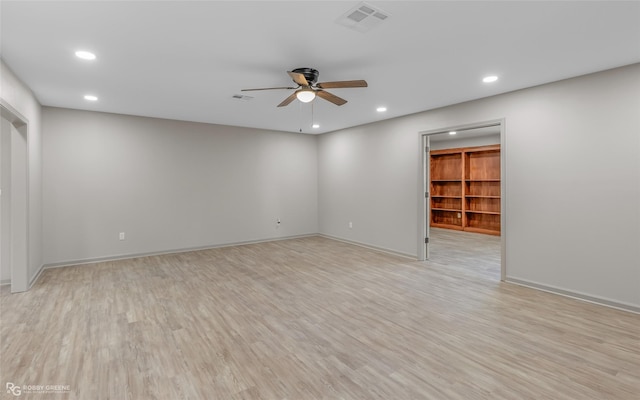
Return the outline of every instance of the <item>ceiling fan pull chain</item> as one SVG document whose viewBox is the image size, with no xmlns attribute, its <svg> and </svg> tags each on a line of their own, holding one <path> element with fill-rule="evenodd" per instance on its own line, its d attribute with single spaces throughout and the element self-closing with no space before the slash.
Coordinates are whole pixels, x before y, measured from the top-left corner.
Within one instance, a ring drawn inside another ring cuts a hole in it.
<svg viewBox="0 0 640 400">
<path fill-rule="evenodd" d="M 299 102 L 298 103 L 299 113 L 298 111 L 299 118 L 299 126 L 300 124 L 299 132 L 302 133 L 303 131 L 302 129 L 304 116 L 303 115 L 303 106 L 302 108 L 303 103 Z"/>
</svg>

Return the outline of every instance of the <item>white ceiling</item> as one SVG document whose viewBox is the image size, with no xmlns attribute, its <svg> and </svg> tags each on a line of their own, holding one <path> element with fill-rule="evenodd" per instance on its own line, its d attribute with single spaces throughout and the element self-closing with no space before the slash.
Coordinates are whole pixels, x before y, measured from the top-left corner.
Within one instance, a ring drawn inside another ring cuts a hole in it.
<svg viewBox="0 0 640 400">
<path fill-rule="evenodd" d="M 1 5 L 1 58 L 32 89 L 42 105 L 296 132 L 321 133 L 426 110 L 597 71 L 640 62 L 640 2 L 601 2 L 374 1 L 368 2 L 391 15 L 386 21 L 365 34 L 338 24 L 336 20 L 359 1 L 103 1 L 2 1 Z M 275 106 L 292 91 L 243 92 L 254 97 L 250 102 L 231 98 L 243 88 L 286 86 L 293 84 L 285 71 L 298 67 L 311 67 L 320 70 L 320 81 L 366 79 L 370 87 L 329 90 L 350 101 L 340 108 L 319 98 L 309 105 L 295 101 L 283 109 Z M 98 58 L 90 62 L 78 60 L 73 53 L 80 49 L 94 51 Z M 480 79 L 487 74 L 499 75 L 499 82 L 485 85 Z M 85 102 L 82 95 L 90 93 L 100 97 L 96 103 Z M 377 114 L 376 107 L 384 105 L 389 111 Z M 311 129 L 312 115 L 321 129 Z"/>
</svg>

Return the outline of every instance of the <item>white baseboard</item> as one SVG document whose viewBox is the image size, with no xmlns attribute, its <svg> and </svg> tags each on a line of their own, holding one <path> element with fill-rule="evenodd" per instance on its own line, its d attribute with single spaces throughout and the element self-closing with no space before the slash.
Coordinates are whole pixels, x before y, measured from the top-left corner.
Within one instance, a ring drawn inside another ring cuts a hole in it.
<svg viewBox="0 0 640 400">
<path fill-rule="evenodd" d="M 306 237 L 317 236 L 314 232 L 313 234 L 307 234 L 265 239 L 237 242 L 186 248 L 175 249 L 151 252 L 126 254 L 92 258 L 71 260 L 60 262 L 45 264 L 44 269 L 58 268 L 63 267 L 98 263 L 108 261 L 113 261 L 130 259 L 135 258 L 153 256 L 173 254 L 205 250 L 218 248 L 238 246 L 277 241 L 293 239 Z"/>
<path fill-rule="evenodd" d="M 36 273 L 30 280 L 27 290 L 31 288 L 36 282 L 38 280 L 44 269 L 44 265 L 41 265 L 37 272 Z M 11 285 L 11 279 L 2 279 L 4 280 L 0 280 L 0 286 Z"/>
<path fill-rule="evenodd" d="M 362 247 L 372 250 L 378 251 L 397 256 L 410 259 L 410 260 L 415 261 L 417 260 L 417 255 L 413 254 L 406 253 L 400 252 L 386 248 L 376 246 L 368 244 L 339 237 L 325 234 L 318 233 L 316 236 L 324 237 L 330 239 Z"/>
<path fill-rule="evenodd" d="M 176 249 L 163 251 L 110 256 L 86 259 L 80 259 L 48 264 L 43 265 L 31 280 L 29 287 L 32 287 L 45 269 L 87 264 L 91 264 L 108 261 L 122 260 L 142 257 L 173 254 L 219 248 L 254 244 L 307 237 L 318 236 L 401 257 L 406 258 L 412 261 L 417 261 L 417 255 L 397 251 L 339 237 L 320 233 L 315 233 L 311 234 L 306 234 L 275 238 L 228 243 L 197 247 Z M 623 303 L 615 300 L 605 299 L 569 290 L 529 281 L 515 278 L 506 277 L 505 282 L 527 287 L 604 306 L 634 313 L 640 314 L 640 307 L 635 305 Z M 0 285 L 10 284 L 10 279 L 8 282 L 0 281 Z"/>
<path fill-rule="evenodd" d="M 527 287 L 566 297 L 588 302 L 599 305 L 630 312 L 640 314 L 640 307 L 633 305 L 620 302 L 613 300 L 601 298 L 573 291 L 520 279 L 506 277 L 505 282 Z"/>
<path fill-rule="evenodd" d="M 45 268 L 44 269 L 44 265 L 41 265 L 37 272 L 34 275 L 30 280 L 27 291 L 28 290 L 31 289 L 40 277 Z"/>
</svg>

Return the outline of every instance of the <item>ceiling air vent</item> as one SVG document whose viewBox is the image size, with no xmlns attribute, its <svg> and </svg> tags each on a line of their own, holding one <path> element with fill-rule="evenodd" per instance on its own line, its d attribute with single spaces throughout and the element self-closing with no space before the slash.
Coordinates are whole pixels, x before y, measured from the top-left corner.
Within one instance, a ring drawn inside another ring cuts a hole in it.
<svg viewBox="0 0 640 400">
<path fill-rule="evenodd" d="M 248 101 L 254 99 L 252 98 L 254 97 L 240 94 L 234 94 L 232 97 L 233 99 L 238 100 Z"/>
<path fill-rule="evenodd" d="M 372 29 L 388 18 L 389 14 L 369 4 L 362 2 L 339 17 L 336 21 L 339 24 L 348 28 L 356 30 L 363 33 Z"/>
</svg>

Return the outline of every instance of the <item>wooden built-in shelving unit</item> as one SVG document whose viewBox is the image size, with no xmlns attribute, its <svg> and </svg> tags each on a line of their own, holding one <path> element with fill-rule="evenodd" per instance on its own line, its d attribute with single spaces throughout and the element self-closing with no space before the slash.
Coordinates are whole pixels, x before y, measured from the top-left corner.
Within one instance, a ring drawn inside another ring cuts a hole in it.
<svg viewBox="0 0 640 400">
<path fill-rule="evenodd" d="M 498 235 L 500 234 L 501 194 L 500 165 L 500 145 L 437 150 L 430 152 L 430 188 L 431 226 Z"/>
</svg>

